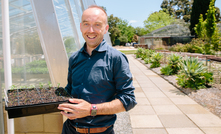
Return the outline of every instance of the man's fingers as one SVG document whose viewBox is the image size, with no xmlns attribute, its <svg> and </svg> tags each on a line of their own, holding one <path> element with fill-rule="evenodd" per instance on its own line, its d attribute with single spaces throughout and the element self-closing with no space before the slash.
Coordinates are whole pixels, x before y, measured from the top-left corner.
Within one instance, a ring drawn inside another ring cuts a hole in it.
<svg viewBox="0 0 221 134">
<path fill-rule="evenodd" d="M 69 99 L 69 102 L 73 103 L 77 103 L 77 104 L 82 102 L 82 100 L 80 99 Z"/>
</svg>

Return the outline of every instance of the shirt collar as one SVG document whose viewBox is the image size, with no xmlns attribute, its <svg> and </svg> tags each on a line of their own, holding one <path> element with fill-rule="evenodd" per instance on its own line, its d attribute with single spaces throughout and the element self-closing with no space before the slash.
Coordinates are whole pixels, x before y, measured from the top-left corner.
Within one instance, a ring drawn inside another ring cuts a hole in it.
<svg viewBox="0 0 221 134">
<path fill-rule="evenodd" d="M 92 51 L 103 52 L 107 50 L 107 44 L 105 40 L 103 38 L 103 41 Z M 80 52 L 84 52 L 82 51 L 86 52 L 86 43 L 85 41 L 84 45 L 80 50 Z"/>
</svg>

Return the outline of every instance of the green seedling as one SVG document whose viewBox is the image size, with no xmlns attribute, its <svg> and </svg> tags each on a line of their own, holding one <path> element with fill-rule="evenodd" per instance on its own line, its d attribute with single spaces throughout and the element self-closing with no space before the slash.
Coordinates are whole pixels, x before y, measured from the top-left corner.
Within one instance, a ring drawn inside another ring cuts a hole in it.
<svg viewBox="0 0 221 134">
<path fill-rule="evenodd" d="M 59 88 L 60 84 L 59 82 L 57 85 L 57 88 Z"/>
<path fill-rule="evenodd" d="M 49 81 L 48 83 L 49 89 L 52 88 L 52 85 Z"/>
<path fill-rule="evenodd" d="M 31 88 L 31 89 L 36 87 L 34 86 L 36 85 L 31 85 L 27 88 Z"/>
<path fill-rule="evenodd" d="M 15 87 L 17 86 L 13 85 L 9 87 L 11 88 L 9 89 L 13 89 L 12 90 L 17 88 Z"/>
<path fill-rule="evenodd" d="M 42 82 L 38 83 L 40 84 L 40 89 L 43 89 L 43 83 Z"/>
</svg>

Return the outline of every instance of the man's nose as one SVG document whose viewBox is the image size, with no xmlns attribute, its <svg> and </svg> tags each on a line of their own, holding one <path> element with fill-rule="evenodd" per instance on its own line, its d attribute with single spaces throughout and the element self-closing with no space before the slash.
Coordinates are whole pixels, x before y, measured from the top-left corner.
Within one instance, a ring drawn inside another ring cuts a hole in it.
<svg viewBox="0 0 221 134">
<path fill-rule="evenodd" d="M 89 28 L 89 32 L 94 32 L 94 30 L 93 26 L 90 26 Z"/>
</svg>

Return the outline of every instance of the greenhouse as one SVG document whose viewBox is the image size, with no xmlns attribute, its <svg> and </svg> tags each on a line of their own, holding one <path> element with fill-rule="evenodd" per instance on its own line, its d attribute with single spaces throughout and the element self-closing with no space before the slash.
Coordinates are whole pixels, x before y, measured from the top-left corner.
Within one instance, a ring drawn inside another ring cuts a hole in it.
<svg viewBox="0 0 221 134">
<path fill-rule="evenodd" d="M 11 85 L 18 87 L 27 87 L 33 85 L 38 86 L 41 84 L 46 85 L 50 83 L 54 86 L 59 85 L 64 87 L 67 83 L 68 59 L 71 54 L 79 49 L 83 46 L 84 42 L 80 29 L 81 16 L 84 10 L 88 8 L 91 5 L 96 5 L 95 0 L 0 0 L 0 63 L 0 132 L 1 134 L 5 133 L 12 134 L 16 131 L 16 133 L 24 133 L 28 132 L 37 133 L 60 133 L 60 129 L 63 122 L 63 117 L 59 114 L 40 116 L 30 118 L 28 117 L 20 118 L 15 120 L 7 118 L 7 114 L 2 108 L 4 93 L 3 95 L 4 89 L 10 89 Z M 108 34 L 106 34 L 105 38 L 108 44 L 111 45 L 110 39 Z M 50 120 L 46 122 L 53 122 L 53 126 L 50 126 L 50 123 L 46 125 L 44 120 Z M 32 124 L 37 120 L 42 124 L 36 125 Z M 47 129 L 47 127 L 53 127 L 53 129 Z"/>
<path fill-rule="evenodd" d="M 160 45 L 169 46 L 173 45 L 177 43 L 186 43 L 190 42 L 192 38 L 195 38 L 192 36 L 191 35 L 188 27 L 179 25 L 180 24 L 174 24 L 172 25 L 166 26 L 162 28 L 152 31 L 152 32 L 140 37 L 139 38 L 138 44 L 141 45 L 146 45 L 149 47 L 147 48 L 152 48 L 153 46 Z"/>
</svg>

